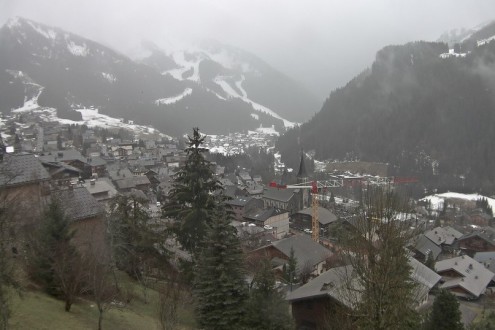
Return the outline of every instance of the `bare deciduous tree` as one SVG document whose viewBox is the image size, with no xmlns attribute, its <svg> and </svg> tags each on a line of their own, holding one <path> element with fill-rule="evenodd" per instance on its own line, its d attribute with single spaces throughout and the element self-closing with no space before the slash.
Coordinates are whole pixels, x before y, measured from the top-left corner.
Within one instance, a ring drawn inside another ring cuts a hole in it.
<svg viewBox="0 0 495 330">
<path fill-rule="evenodd" d="M 109 261 L 110 259 L 106 251 L 100 248 L 91 247 L 85 255 L 85 264 L 87 268 L 88 283 L 87 288 L 90 296 L 97 306 L 99 314 L 98 323 L 98 330 L 101 330 L 103 321 L 104 312 L 111 308 L 119 296 L 119 294 L 113 279 L 112 267 Z"/>
</svg>

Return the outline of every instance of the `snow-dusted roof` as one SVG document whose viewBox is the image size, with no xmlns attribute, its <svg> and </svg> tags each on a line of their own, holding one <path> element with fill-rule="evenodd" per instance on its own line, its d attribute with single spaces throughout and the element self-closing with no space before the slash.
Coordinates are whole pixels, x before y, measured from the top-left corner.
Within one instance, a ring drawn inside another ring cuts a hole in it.
<svg viewBox="0 0 495 330">
<path fill-rule="evenodd" d="M 435 270 L 440 274 L 451 270 L 455 271 L 458 275 L 457 277 L 450 277 L 444 276 L 443 278 L 445 282 L 441 285 L 441 288 L 447 288 L 461 287 L 475 297 L 479 297 L 485 290 L 488 285 L 495 275 L 494 273 L 485 268 L 485 266 L 468 256 L 461 256 L 453 258 L 439 261 L 435 264 Z"/>
</svg>

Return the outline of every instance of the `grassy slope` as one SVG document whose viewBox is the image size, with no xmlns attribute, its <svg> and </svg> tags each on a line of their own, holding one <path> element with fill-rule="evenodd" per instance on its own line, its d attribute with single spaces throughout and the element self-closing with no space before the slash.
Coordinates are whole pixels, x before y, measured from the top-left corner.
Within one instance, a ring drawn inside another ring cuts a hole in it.
<svg viewBox="0 0 495 330">
<path fill-rule="evenodd" d="M 63 329 L 97 329 L 98 313 L 95 305 L 91 301 L 81 300 L 72 306 L 70 313 L 65 312 L 63 302 L 38 291 L 24 291 L 21 298 L 15 293 L 12 297 L 12 315 L 10 323 L 12 329 L 48 329 L 52 330 Z M 149 290 L 149 303 L 145 304 L 141 295 L 137 294 L 125 308 L 112 308 L 104 314 L 102 329 L 161 329 L 158 317 L 158 296 L 156 291 Z M 194 329 L 192 310 L 183 309 L 179 311 L 179 319 L 180 329 Z M 135 292 L 139 292 L 136 285 Z"/>
</svg>

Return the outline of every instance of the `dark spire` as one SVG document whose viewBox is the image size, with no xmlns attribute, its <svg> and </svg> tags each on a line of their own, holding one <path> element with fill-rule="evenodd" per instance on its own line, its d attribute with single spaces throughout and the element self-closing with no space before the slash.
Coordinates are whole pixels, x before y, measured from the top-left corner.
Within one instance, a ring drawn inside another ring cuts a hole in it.
<svg viewBox="0 0 495 330">
<path fill-rule="evenodd" d="M 304 154 L 302 150 L 301 151 L 301 156 L 299 170 L 297 176 L 297 178 L 301 179 L 302 178 L 306 178 L 308 177 L 304 160 Z"/>
</svg>

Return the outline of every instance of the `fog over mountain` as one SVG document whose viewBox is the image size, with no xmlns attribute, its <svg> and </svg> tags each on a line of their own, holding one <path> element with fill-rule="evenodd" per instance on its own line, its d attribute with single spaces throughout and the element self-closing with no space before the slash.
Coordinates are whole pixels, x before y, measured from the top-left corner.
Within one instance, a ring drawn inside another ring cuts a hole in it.
<svg viewBox="0 0 495 330">
<path fill-rule="evenodd" d="M 2 0 L 0 4 L 0 25 L 4 24 L 9 17 L 20 16 L 65 29 L 107 45 L 129 55 L 139 55 L 142 50 L 139 45 L 143 39 L 151 40 L 163 49 L 171 51 L 204 39 L 212 39 L 241 48 L 255 54 L 272 66 L 302 83 L 323 101 L 333 89 L 343 85 L 373 61 L 376 51 L 389 44 L 401 44 L 414 40 L 436 40 L 441 34 L 454 28 L 470 28 L 490 19 L 495 10 L 495 2 L 488 0 L 460 1 L 456 0 L 420 1 L 365 0 L 351 1 L 255 1 L 204 0 L 160 1 L 155 0 L 133 1 L 110 0 L 106 1 L 91 0 L 87 1 L 63 0 L 44 1 L 28 0 Z"/>
</svg>

